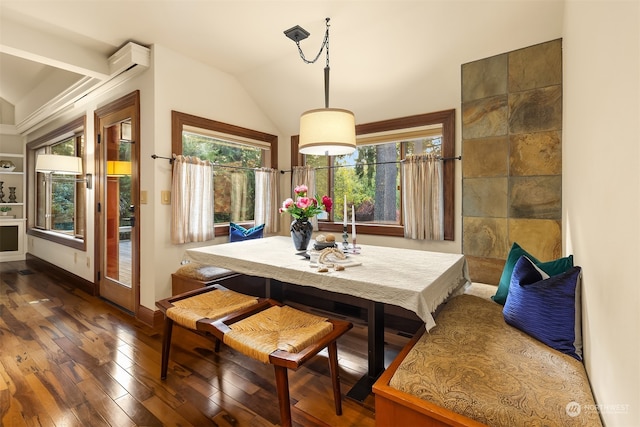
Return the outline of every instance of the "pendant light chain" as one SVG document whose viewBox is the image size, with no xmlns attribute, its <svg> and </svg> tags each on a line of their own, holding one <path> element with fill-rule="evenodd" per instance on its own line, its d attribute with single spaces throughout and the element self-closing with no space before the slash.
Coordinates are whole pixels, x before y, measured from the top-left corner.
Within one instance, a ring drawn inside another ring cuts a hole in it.
<svg viewBox="0 0 640 427">
<path fill-rule="evenodd" d="M 316 56 L 313 60 L 307 60 L 301 48 L 299 40 L 295 40 L 295 42 L 299 52 L 299 54 L 303 61 L 308 64 L 312 64 L 316 62 L 321 54 L 325 46 L 327 50 L 326 55 L 326 66 L 329 67 L 329 22 L 330 18 L 326 18 L 326 30 L 324 39 L 319 51 Z"/>
</svg>

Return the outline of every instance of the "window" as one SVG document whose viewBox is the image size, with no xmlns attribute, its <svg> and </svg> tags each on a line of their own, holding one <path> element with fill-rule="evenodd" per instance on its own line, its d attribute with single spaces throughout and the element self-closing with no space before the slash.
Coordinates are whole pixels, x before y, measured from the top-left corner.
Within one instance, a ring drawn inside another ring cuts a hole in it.
<svg viewBox="0 0 640 427">
<path fill-rule="evenodd" d="M 444 164 L 445 216 L 445 240 L 453 240 L 454 163 L 448 159 L 453 158 L 455 147 L 454 127 L 455 110 L 415 116 L 356 126 L 357 147 L 354 153 L 344 156 L 303 156 L 297 154 L 297 137 L 292 138 L 292 158 L 302 164 L 316 166 L 316 189 L 319 194 L 330 194 L 336 204 L 329 218 L 319 218 L 319 229 L 329 231 L 342 231 L 344 196 L 347 195 L 347 204 L 355 207 L 358 232 L 381 235 L 402 236 L 402 184 L 400 163 L 407 155 L 423 153 L 437 155 L 446 159 Z"/>
<path fill-rule="evenodd" d="M 29 207 L 28 233 L 53 241 L 80 249 L 85 249 L 84 242 L 86 219 L 86 181 L 82 180 L 83 175 L 77 176 L 39 173 L 34 170 L 37 156 L 41 154 L 51 154 L 84 158 L 85 136 L 84 131 L 86 118 L 82 117 L 28 144 L 29 174 L 34 177 L 33 195 L 32 202 Z"/>
<path fill-rule="evenodd" d="M 228 234 L 229 222 L 244 224 L 253 224 L 255 196 L 255 178 L 253 169 L 263 167 L 277 168 L 277 136 L 173 111 L 172 116 L 172 153 L 193 156 L 222 166 L 214 168 L 214 218 L 216 226 L 216 235 Z"/>
</svg>

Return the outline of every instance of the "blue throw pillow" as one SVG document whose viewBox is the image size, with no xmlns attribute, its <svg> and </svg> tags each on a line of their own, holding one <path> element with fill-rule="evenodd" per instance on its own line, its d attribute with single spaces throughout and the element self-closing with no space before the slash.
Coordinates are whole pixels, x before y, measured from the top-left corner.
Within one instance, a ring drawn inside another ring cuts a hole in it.
<svg viewBox="0 0 640 427">
<path fill-rule="evenodd" d="M 503 311 L 505 322 L 553 348 L 582 361 L 580 296 L 579 287 L 580 267 L 573 267 L 563 273 L 550 277 L 539 268 L 527 256 L 521 256 L 517 262 L 513 270 L 509 293 Z"/>
<path fill-rule="evenodd" d="M 234 223 L 230 223 L 230 228 L 229 241 L 232 242 L 248 240 L 262 238 L 265 224 L 263 224 L 247 229 L 239 225 Z"/>
<path fill-rule="evenodd" d="M 516 263 L 521 256 L 526 256 L 545 272 L 550 275 L 554 275 L 562 273 L 566 271 L 573 266 L 573 255 L 548 262 L 541 262 L 534 257 L 516 243 L 513 243 L 507 258 L 498 286 L 495 296 L 490 297 L 497 303 L 504 305 L 508 294 L 513 270 Z"/>
</svg>

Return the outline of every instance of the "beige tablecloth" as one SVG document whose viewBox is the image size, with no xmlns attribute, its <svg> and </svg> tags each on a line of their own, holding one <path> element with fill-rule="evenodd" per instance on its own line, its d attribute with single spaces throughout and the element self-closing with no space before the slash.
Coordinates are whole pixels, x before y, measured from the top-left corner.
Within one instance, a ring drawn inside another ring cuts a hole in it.
<svg viewBox="0 0 640 427">
<path fill-rule="evenodd" d="M 330 270 L 326 273 L 319 273 L 309 265 L 309 261 L 297 255 L 290 237 L 276 236 L 265 238 L 210 246 L 187 250 L 187 256 L 194 261 L 226 268 L 239 273 L 278 280 L 283 282 L 351 295 L 365 299 L 399 306 L 415 312 L 425 323 L 428 330 L 436 325 L 432 314 L 441 303 L 454 293 L 461 291 L 470 282 L 466 260 L 463 255 L 376 246 L 363 245 L 360 254 L 348 256 L 362 264 L 339 271 Z"/>
</svg>

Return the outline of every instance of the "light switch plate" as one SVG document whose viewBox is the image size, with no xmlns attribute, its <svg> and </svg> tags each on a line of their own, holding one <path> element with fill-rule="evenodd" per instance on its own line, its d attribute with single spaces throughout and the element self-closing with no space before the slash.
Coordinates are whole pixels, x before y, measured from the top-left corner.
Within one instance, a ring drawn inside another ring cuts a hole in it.
<svg viewBox="0 0 640 427">
<path fill-rule="evenodd" d="M 145 190 L 141 190 L 140 193 L 140 204 L 147 204 L 147 191 Z"/>
<path fill-rule="evenodd" d="M 171 202 L 171 195 L 170 191 L 166 190 L 162 191 L 161 192 L 161 204 L 169 205 Z"/>
</svg>

